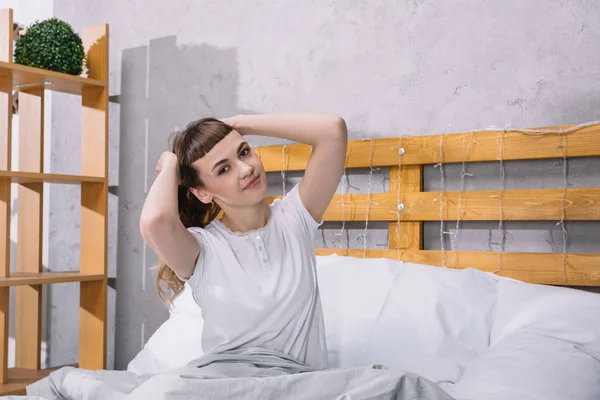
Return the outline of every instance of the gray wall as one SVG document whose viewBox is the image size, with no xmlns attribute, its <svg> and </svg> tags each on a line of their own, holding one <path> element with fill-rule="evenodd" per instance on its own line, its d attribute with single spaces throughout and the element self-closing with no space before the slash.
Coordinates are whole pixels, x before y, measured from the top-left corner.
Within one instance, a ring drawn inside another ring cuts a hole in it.
<svg viewBox="0 0 600 400">
<path fill-rule="evenodd" d="M 341 114 L 348 123 L 351 139 L 457 132 L 490 126 L 532 127 L 576 123 L 596 119 L 600 100 L 599 2 L 592 0 L 552 1 L 380 1 L 203 1 L 87 1 L 55 0 L 55 15 L 72 23 L 75 27 L 104 22 L 111 24 L 110 93 L 115 101 L 110 108 L 110 179 L 111 183 L 109 249 L 110 275 L 116 278 L 118 292 L 110 290 L 109 360 L 121 370 L 168 315 L 157 299 L 150 267 L 157 258 L 143 243 L 138 230 L 139 215 L 159 154 L 166 149 L 168 133 L 201 116 L 301 110 L 323 110 Z M 51 206 L 50 268 L 59 268 L 78 259 L 78 191 L 74 188 L 52 188 L 51 197 L 67 196 Z M 66 287 L 51 292 L 49 325 L 51 365 L 75 361 L 78 337 L 73 320 L 67 317 L 67 304 L 77 303 L 77 287 Z M 52 120 L 53 170 L 72 173 L 71 166 L 79 163 L 77 135 L 78 104 L 65 96 L 55 96 Z M 505 250 L 561 251 L 560 229 L 552 222 L 539 224 L 508 223 Z M 533 163 L 506 163 L 506 188 L 563 186 L 562 167 L 553 160 Z M 457 249 L 497 250 L 497 223 L 465 224 Z M 572 251 L 597 252 L 599 225 L 591 223 L 568 223 Z M 466 189 L 499 187 L 498 163 L 470 166 Z M 577 160 L 570 165 L 568 180 L 572 186 L 592 186 L 600 174 L 597 160 Z M 364 224 L 346 224 L 343 246 L 362 248 Z M 368 247 L 382 247 L 388 240 L 384 225 L 369 223 Z M 349 175 L 347 193 L 367 190 L 368 169 Z M 457 188 L 460 183 L 460 166 L 445 166 L 446 190 Z M 326 225 L 319 245 L 337 246 L 339 225 Z M 440 248 L 439 224 L 426 225 L 427 248 Z M 426 168 L 426 190 L 439 190 L 440 169 Z M 372 191 L 387 190 L 386 171 L 375 171 L 372 181 Z M 272 193 L 281 193 L 281 177 L 274 175 L 271 180 Z M 259 137 L 253 144 L 277 143 Z M 287 188 L 297 179 L 297 174 L 289 174 Z"/>
</svg>

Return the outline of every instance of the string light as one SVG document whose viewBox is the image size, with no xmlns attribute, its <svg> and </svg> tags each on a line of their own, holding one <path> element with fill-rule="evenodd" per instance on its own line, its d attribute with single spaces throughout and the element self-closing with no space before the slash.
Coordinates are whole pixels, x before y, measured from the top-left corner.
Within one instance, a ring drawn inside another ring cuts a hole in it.
<svg viewBox="0 0 600 400">
<path fill-rule="evenodd" d="M 556 148 L 561 150 L 563 165 L 563 192 L 561 198 L 561 220 L 556 224 L 561 226 L 563 243 L 562 248 L 564 285 L 568 286 L 568 276 L 567 272 L 568 258 L 568 233 L 565 226 L 566 218 L 566 205 L 568 184 L 567 175 L 568 164 L 567 155 L 567 136 L 570 134 L 591 126 L 599 125 L 600 121 L 596 120 L 576 125 L 566 129 L 550 129 L 546 128 L 538 129 L 512 129 L 506 128 L 499 130 L 496 128 L 488 128 L 481 131 L 498 131 L 498 136 L 496 139 L 499 155 L 498 159 L 500 166 L 500 181 L 501 187 L 499 196 L 491 196 L 499 199 L 499 203 L 500 211 L 498 228 L 501 234 L 500 242 L 499 261 L 499 265 L 495 273 L 501 272 L 503 265 L 503 261 L 502 256 L 505 249 L 506 233 L 504 226 L 503 209 L 503 196 L 505 188 L 505 173 L 503 151 L 505 134 L 509 132 L 520 133 L 531 136 L 540 136 L 556 134 L 558 138 L 558 144 Z M 442 186 L 444 181 L 442 174 Z M 439 216 L 442 217 L 441 211 Z M 443 253 L 442 258 L 445 257 Z"/>
<path fill-rule="evenodd" d="M 568 185 L 567 178 L 567 136 L 561 130 L 558 134 L 559 142 L 558 148 L 560 148 L 562 152 L 563 164 L 563 193 L 561 199 L 561 220 L 556 224 L 561 226 L 563 241 L 563 267 L 564 285 L 568 286 L 567 268 L 568 258 L 567 248 L 568 234 L 565 225 L 566 204 L 567 190 Z"/>
<path fill-rule="evenodd" d="M 568 285 L 567 267 L 568 263 L 568 233 L 566 229 L 566 209 L 568 184 L 567 175 L 568 166 L 567 153 L 567 136 L 584 128 L 600 124 L 600 121 L 592 121 L 565 129 L 536 129 L 488 128 L 478 131 L 497 131 L 496 144 L 498 151 L 498 157 L 500 177 L 500 190 L 498 195 L 491 197 L 499 199 L 499 215 L 498 230 L 500 234 L 498 257 L 498 267 L 494 273 L 501 273 L 503 266 L 503 253 L 505 252 L 506 232 L 504 221 L 503 199 L 505 190 L 506 176 L 504 161 L 504 141 L 506 133 L 520 133 L 531 136 L 539 136 L 556 134 L 558 139 L 557 149 L 561 150 L 563 162 L 563 191 L 561 199 L 561 219 L 556 223 L 561 227 L 563 242 L 562 248 L 564 284 Z M 473 145 L 481 145 L 474 138 L 475 131 L 471 131 L 462 138 L 462 166 L 460 174 L 460 185 L 457 204 L 457 217 L 455 234 L 445 231 L 444 218 L 444 192 L 446 185 L 444 166 L 444 135 L 440 135 L 439 152 L 439 163 L 433 166 L 440 169 L 440 183 L 439 198 L 434 201 L 439 201 L 440 223 L 440 240 L 442 256 L 442 266 L 446 268 L 446 254 L 445 235 L 454 235 L 450 240 L 454 267 L 458 268 L 457 249 L 461 231 L 461 222 L 466 211 L 463 207 L 463 195 L 466 188 L 466 177 L 473 177 L 471 173 L 467 172 L 467 167 L 470 151 Z M 371 206 L 378 203 L 372 201 L 372 174 L 380 168 L 373 168 L 373 159 L 375 147 L 375 140 L 370 137 L 370 144 L 369 169 L 364 231 L 363 235 L 363 244 L 364 258 L 367 254 L 368 229 L 370 217 Z M 401 198 L 401 175 L 403 148 L 403 135 L 399 139 L 399 148 L 397 187 L 397 211 L 390 211 L 397 216 L 395 231 L 398 250 L 398 261 L 401 260 L 402 241 L 400 229 L 402 205 Z M 354 188 L 348 180 L 345 167 L 342 179 L 341 192 L 341 199 L 342 225 L 340 231 L 335 235 L 340 237 L 339 248 L 343 249 L 343 241 L 342 237 L 346 228 L 345 206 L 347 202 L 345 197 L 348 187 Z M 282 146 L 282 185 L 283 195 L 286 195 L 285 167 L 287 143 Z"/>
<path fill-rule="evenodd" d="M 439 163 L 433 167 L 440 169 L 440 183 L 439 198 L 435 200 L 439 201 L 440 221 L 440 238 L 442 258 L 442 267 L 446 268 L 445 238 L 444 237 L 445 235 L 449 235 L 452 233 L 444 231 L 444 224 L 443 209 L 444 197 L 443 199 L 445 184 L 445 180 L 443 167 L 444 163 L 444 158 L 443 149 L 444 145 L 443 141 L 444 139 L 444 135 L 440 135 L 439 153 Z"/>
<path fill-rule="evenodd" d="M 460 229 L 462 217 L 466 211 L 462 206 L 462 197 L 466 184 L 465 176 L 473 177 L 473 174 L 467 172 L 467 160 L 469 156 L 469 152 L 472 144 L 479 145 L 479 142 L 476 141 L 473 136 L 473 130 L 462 138 L 462 164 L 461 168 L 459 192 L 457 206 L 457 219 L 456 223 L 455 234 L 453 238 L 451 236 L 451 246 L 453 254 L 453 267 L 458 269 L 457 260 L 457 253 L 456 249 L 460 236 L 461 229 Z M 468 145 L 465 147 L 465 142 Z"/>
<path fill-rule="evenodd" d="M 371 202 L 372 186 L 372 175 L 374 170 L 378 170 L 380 168 L 374 169 L 372 164 L 373 160 L 374 148 L 375 142 L 373 138 L 369 139 L 364 140 L 370 140 L 370 150 L 369 165 L 368 186 L 367 199 L 365 221 L 365 225 L 363 237 L 363 258 L 365 258 L 367 254 L 367 238 L 369 219 L 371 207 L 372 204 L 379 205 L 375 202 Z"/>
<path fill-rule="evenodd" d="M 401 212 L 404 208 L 404 204 L 401 201 L 402 172 L 402 161 L 405 151 L 403 146 L 403 142 L 404 136 L 400 136 L 399 140 L 398 155 L 399 153 L 397 170 L 398 170 L 396 182 L 397 193 L 397 207 L 396 211 L 391 211 L 397 218 L 395 229 L 397 249 L 397 261 L 403 262 L 401 258 L 402 250 L 402 243 L 400 231 L 401 217 Z"/>
<path fill-rule="evenodd" d="M 337 202 L 341 205 L 341 214 L 342 224 L 339 233 L 335 234 L 335 236 L 339 236 L 339 248 L 343 250 L 343 236 L 345 228 L 346 219 L 345 218 L 345 203 L 346 205 L 345 196 L 345 187 L 347 178 L 346 171 L 346 163 L 345 161 L 343 175 L 341 179 L 341 200 Z M 347 160 L 349 156 L 350 152 L 350 146 L 347 146 L 346 155 L 345 160 Z"/>
<path fill-rule="evenodd" d="M 505 172 L 503 156 L 504 140 L 505 129 L 498 132 L 498 136 L 496 138 L 496 144 L 498 149 L 499 157 L 498 157 L 500 169 L 500 196 L 491 196 L 494 198 L 498 198 L 500 207 L 499 214 L 499 222 L 498 229 L 500 233 L 500 251 L 498 251 L 498 268 L 493 273 L 497 274 L 502 270 L 503 264 L 503 253 L 505 249 L 506 233 L 503 222 L 503 200 L 505 185 Z"/>
</svg>

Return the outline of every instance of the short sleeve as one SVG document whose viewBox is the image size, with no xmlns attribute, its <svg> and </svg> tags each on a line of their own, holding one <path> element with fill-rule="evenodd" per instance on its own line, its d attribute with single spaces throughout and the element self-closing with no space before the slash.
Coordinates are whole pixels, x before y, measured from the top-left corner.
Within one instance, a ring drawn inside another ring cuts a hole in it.
<svg viewBox="0 0 600 400">
<path fill-rule="evenodd" d="M 177 275 L 179 279 L 185 282 L 189 282 L 192 287 L 197 283 L 198 283 L 201 278 L 204 266 L 205 255 L 207 247 L 205 241 L 205 233 L 203 229 L 198 227 L 191 227 L 187 229 L 194 237 L 197 241 L 199 245 L 199 254 L 192 274 L 189 279 Z"/>
<path fill-rule="evenodd" d="M 317 228 L 321 225 L 323 221 L 316 221 L 305 207 L 301 199 L 299 192 L 299 186 L 297 183 L 281 202 L 281 208 L 286 217 L 294 218 L 302 227 L 309 236 L 310 234 L 311 240 L 314 236 Z"/>
</svg>

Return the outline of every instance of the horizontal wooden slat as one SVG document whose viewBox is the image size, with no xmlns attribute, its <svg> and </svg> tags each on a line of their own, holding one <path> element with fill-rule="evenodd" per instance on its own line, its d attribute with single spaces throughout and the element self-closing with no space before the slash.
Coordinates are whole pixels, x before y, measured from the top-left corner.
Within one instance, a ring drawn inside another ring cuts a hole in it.
<svg viewBox="0 0 600 400">
<path fill-rule="evenodd" d="M 502 220 L 562 220 L 562 200 L 565 189 L 538 189 L 536 190 L 506 190 L 502 195 L 502 203 L 500 199 L 501 191 L 487 190 L 483 191 L 443 192 L 443 220 L 457 220 L 461 213 L 460 219 L 474 221 L 499 220 L 502 204 Z M 592 188 L 569 188 L 565 200 L 565 220 L 600 220 L 600 189 Z M 402 198 L 405 207 L 401 214 L 401 220 L 426 221 L 440 221 L 440 192 L 421 192 L 419 193 L 406 193 Z M 458 211 L 459 197 L 462 211 Z"/>
<path fill-rule="evenodd" d="M 369 201 L 371 204 L 369 211 L 369 221 L 397 221 L 397 216 L 391 212 L 397 209 L 397 195 L 388 193 L 374 193 L 370 195 L 364 194 L 347 194 L 343 196 L 343 203 L 344 211 L 342 215 L 342 195 L 335 195 L 329 205 L 323 217 L 323 221 L 365 221 Z M 267 201 L 270 203 L 277 198 L 281 198 L 281 196 L 270 196 Z"/>
<path fill-rule="evenodd" d="M 517 160 L 555 158 L 563 158 L 562 145 L 566 145 L 566 157 L 600 156 L 600 125 L 593 125 L 565 135 L 562 139 L 556 134 L 533 136 L 518 132 L 485 131 L 464 133 L 454 133 L 442 135 L 414 136 L 368 140 L 354 140 L 348 142 L 347 168 L 397 166 L 400 160 L 398 150 L 402 147 L 404 151 L 401 161 L 402 165 L 415 165 L 438 164 L 442 156 L 444 163 L 472 162 L 505 160 Z M 285 158 L 282 163 L 282 146 L 265 146 L 256 149 L 264 165 L 267 172 L 305 170 L 310 153 L 310 146 L 298 144 L 286 145 Z M 573 125 L 555 127 L 539 128 L 553 130 L 570 129 Z M 443 145 L 443 155 L 440 154 L 440 145 Z"/>
<path fill-rule="evenodd" d="M 55 174 L 25 172 L 9 171 L 0 171 L 0 179 L 5 178 L 11 179 L 12 182 L 17 183 L 37 183 L 44 182 L 68 184 L 76 184 L 84 182 L 98 183 L 102 183 L 105 179 L 101 177 Z"/>
<path fill-rule="evenodd" d="M 502 198 L 502 220 L 562 220 L 562 203 L 563 189 L 538 189 L 536 190 L 518 190 L 504 191 Z M 442 197 L 443 201 L 443 220 L 457 220 L 459 212 L 457 207 L 460 195 L 463 214 L 460 219 L 464 221 L 496 221 L 500 219 L 500 191 L 485 191 L 444 192 Z M 373 193 L 370 197 L 366 194 L 352 194 L 344 196 L 344 221 L 365 221 L 368 202 L 372 202 L 368 217 L 370 221 L 397 221 L 396 211 L 398 207 L 397 195 L 392 193 Z M 600 189 L 572 188 L 567 190 L 567 196 L 565 200 L 565 220 L 600 220 Z M 400 198 L 405 207 L 401 212 L 401 221 L 440 221 L 439 192 L 414 192 L 405 194 Z M 342 195 L 335 195 L 332 200 L 323 217 L 323 221 L 342 221 Z M 269 203 L 282 196 L 273 196 L 268 198 Z"/>
<path fill-rule="evenodd" d="M 99 80 L 55 72 L 48 70 L 25 66 L 17 64 L 4 62 L 0 62 L 0 76 L 8 76 L 12 74 L 13 80 L 13 89 L 41 86 L 48 90 L 80 95 L 84 87 L 104 87 L 105 83 Z"/>
<path fill-rule="evenodd" d="M 0 396 L 5 396 L 12 395 L 16 396 L 21 395 L 26 395 L 26 387 L 37 381 L 46 377 L 52 372 L 62 367 L 63 366 L 39 370 L 20 368 L 8 368 L 8 378 L 6 383 L 0 385 Z M 70 366 L 76 367 L 77 363 Z"/>
<path fill-rule="evenodd" d="M 486 161 L 496 161 L 500 159 L 500 147 L 502 147 L 502 160 L 517 160 L 555 158 L 563 158 L 563 150 L 560 145 L 566 145 L 566 157 L 600 156 L 600 125 L 593 125 L 565 135 L 562 139 L 556 134 L 548 134 L 537 136 L 528 135 L 520 132 L 485 131 L 470 133 L 449 134 L 443 135 L 443 162 L 448 163 Z M 411 136 L 404 138 L 403 145 L 405 152 L 402 160 L 402 164 L 436 164 L 440 162 L 440 153 L 441 135 Z M 574 125 L 540 128 L 550 130 L 567 130 Z"/>
<path fill-rule="evenodd" d="M 105 278 L 102 274 L 89 274 L 77 272 L 44 272 L 40 273 L 13 273 L 8 277 L 0 277 L 0 287 L 31 285 L 47 284 L 73 282 L 80 282 L 101 280 Z"/>
<path fill-rule="evenodd" d="M 311 146 L 300 144 L 291 144 L 286 146 L 284 151 L 283 146 L 267 146 L 254 148 L 260 158 L 266 171 L 269 172 L 286 170 L 287 171 L 305 170 L 311 152 Z"/>
<path fill-rule="evenodd" d="M 382 166 L 398 165 L 399 157 L 398 151 L 401 140 L 398 138 L 384 138 L 386 139 L 361 140 L 348 141 L 346 164 L 346 168 L 357 168 L 373 166 L 373 167 Z M 286 145 L 286 149 L 282 153 L 282 146 L 268 146 L 255 148 L 267 172 L 279 171 L 283 170 L 290 171 L 305 170 L 310 153 L 311 146 L 300 144 L 293 144 L 291 145 Z M 282 161 L 283 154 L 285 154 L 284 160 Z"/>
<path fill-rule="evenodd" d="M 488 272 L 494 272 L 499 270 L 496 274 L 530 283 L 560 285 L 565 285 L 565 275 L 563 269 L 563 253 L 534 253 L 512 252 L 499 253 L 495 252 L 476 252 L 462 251 L 456 253 L 456 265 L 454 265 L 454 254 L 450 251 L 444 252 L 445 262 L 443 264 L 443 252 L 436 250 L 423 250 L 419 251 L 407 251 L 401 252 L 401 261 L 429 265 L 440 266 L 444 264 L 448 267 L 461 269 L 468 268 L 473 268 Z M 566 268 L 568 285 L 577 286 L 600 286 L 600 254 L 568 254 Z M 320 256 L 335 254 L 352 257 L 385 258 L 397 260 L 399 255 L 397 250 L 367 250 L 367 252 L 357 249 L 325 249 L 316 249 L 316 254 Z"/>
<path fill-rule="evenodd" d="M 507 252 L 500 254 L 496 252 L 457 252 L 457 268 L 476 268 L 490 273 L 499 269 L 498 275 L 533 283 L 559 285 L 565 285 L 565 275 L 563 265 L 563 253 L 541 253 Z M 600 286 L 600 254 L 567 254 L 566 272 L 568 285 L 581 286 Z M 405 261 L 430 265 L 442 265 L 443 256 L 441 251 L 425 250 L 414 253 L 407 253 L 404 259 Z M 452 251 L 445 251 L 445 266 L 454 267 L 454 257 Z"/>
</svg>

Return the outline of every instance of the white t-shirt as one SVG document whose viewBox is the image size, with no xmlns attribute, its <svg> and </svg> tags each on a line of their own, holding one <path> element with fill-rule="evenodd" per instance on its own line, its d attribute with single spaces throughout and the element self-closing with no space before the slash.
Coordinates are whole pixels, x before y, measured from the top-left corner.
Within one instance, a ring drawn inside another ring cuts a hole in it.
<svg viewBox="0 0 600 400">
<path fill-rule="evenodd" d="M 314 239 L 317 228 L 321 223 L 314 220 L 302 203 L 297 185 L 281 200 L 275 200 L 271 206 L 271 215 L 266 227 L 244 233 L 232 232 L 217 219 L 204 228 L 189 228 L 200 244 L 200 254 L 194 272 L 189 281 L 196 302 L 201 308 L 204 321 L 202 336 L 202 346 L 206 354 L 247 347 L 261 347 L 283 352 L 303 363 L 319 369 L 327 368 L 327 353 L 322 312 L 317 282 L 314 249 Z"/>
</svg>

